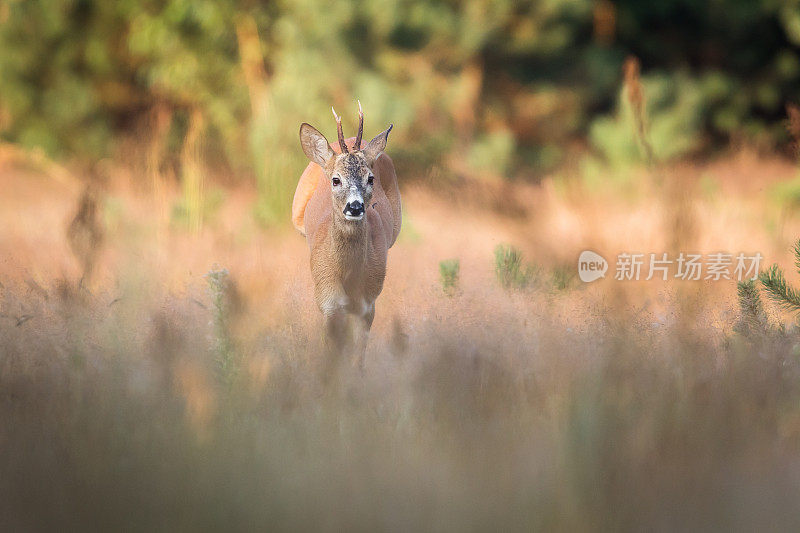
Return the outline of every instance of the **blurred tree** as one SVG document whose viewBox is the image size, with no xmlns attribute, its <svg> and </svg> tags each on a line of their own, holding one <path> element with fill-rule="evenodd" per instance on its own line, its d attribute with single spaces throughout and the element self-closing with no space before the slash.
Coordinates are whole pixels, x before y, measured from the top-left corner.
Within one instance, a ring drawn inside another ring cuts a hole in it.
<svg viewBox="0 0 800 533">
<path fill-rule="evenodd" d="M 800 91 L 800 0 L 653 0 L 373 0 L 331 4 L 321 0 L 117 0 L 7 0 L 0 5 L 0 138 L 58 156 L 95 159 L 119 149 L 120 139 L 144 125 L 147 165 L 161 167 L 166 159 L 180 167 L 199 163 L 185 160 L 187 153 L 257 180 L 261 198 L 256 212 L 263 221 L 283 220 L 303 158 L 297 146 L 297 126 L 307 120 L 330 133 L 329 107 L 333 103 L 345 117 L 346 127 L 354 127 L 356 97 L 364 104 L 368 134 L 395 122 L 390 151 L 406 174 L 442 179 L 453 174 L 531 175 L 560 161 L 571 141 L 590 136 L 599 156 L 612 159 L 631 151 L 630 139 L 622 139 L 618 123 L 625 109 L 616 110 L 622 60 L 630 53 L 641 58 L 643 85 L 653 96 L 652 136 L 679 137 L 679 145 L 654 146 L 663 158 L 715 147 L 737 134 L 768 142 L 784 142 L 783 106 Z M 148 174 L 154 182 L 162 174 L 157 168 Z M 185 146 L 191 132 L 192 150 Z"/>
</svg>

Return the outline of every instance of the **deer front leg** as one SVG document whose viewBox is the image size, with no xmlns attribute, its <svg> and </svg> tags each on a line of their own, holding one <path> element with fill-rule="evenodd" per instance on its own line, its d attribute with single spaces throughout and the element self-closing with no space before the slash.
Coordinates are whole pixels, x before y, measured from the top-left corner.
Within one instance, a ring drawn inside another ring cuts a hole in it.
<svg viewBox="0 0 800 533">
<path fill-rule="evenodd" d="M 319 368 L 321 381 L 324 386 L 328 386 L 335 381 L 339 373 L 342 356 L 345 353 L 347 341 L 348 322 L 346 314 L 343 309 L 338 308 L 327 310 L 323 315 L 323 321 L 324 323 L 322 335 L 323 344 L 324 348 L 323 353 L 323 358 L 320 362 Z"/>
<path fill-rule="evenodd" d="M 363 373 L 365 366 L 365 353 L 368 340 L 375 313 L 374 301 L 369 307 L 363 315 L 353 317 L 354 328 L 354 339 L 355 343 L 353 364 L 358 366 Z"/>
<path fill-rule="evenodd" d="M 342 354 L 348 341 L 348 322 L 346 314 L 343 309 L 339 308 L 332 310 L 324 315 L 324 326 L 323 339 L 328 355 L 333 356 L 336 360 Z"/>
</svg>

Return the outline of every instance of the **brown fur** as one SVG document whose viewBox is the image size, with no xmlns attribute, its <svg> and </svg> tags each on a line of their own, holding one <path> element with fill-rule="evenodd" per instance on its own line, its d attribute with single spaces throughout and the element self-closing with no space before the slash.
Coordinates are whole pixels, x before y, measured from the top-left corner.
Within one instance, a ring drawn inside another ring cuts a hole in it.
<svg viewBox="0 0 800 533">
<path fill-rule="evenodd" d="M 326 336 L 333 347 L 342 350 L 346 344 L 354 344 L 359 363 L 363 365 L 363 352 L 374 315 L 374 303 L 382 289 L 385 276 L 388 249 L 393 245 L 399 233 L 401 224 L 401 203 L 394 166 L 388 155 L 381 153 L 370 167 L 368 144 L 362 142 L 359 148 L 364 149 L 350 156 L 340 157 L 340 146 L 328 144 L 336 154 L 327 161 L 324 168 L 312 161 L 305 169 L 297 189 L 295 205 L 300 205 L 313 187 L 313 191 L 299 217 L 310 248 L 312 277 L 315 285 L 315 299 L 326 321 Z M 371 168 L 374 179 L 364 218 L 357 222 L 345 220 L 333 194 L 330 177 L 335 173 L 362 172 L 365 168 Z M 354 137 L 346 140 L 347 148 L 353 153 Z"/>
</svg>

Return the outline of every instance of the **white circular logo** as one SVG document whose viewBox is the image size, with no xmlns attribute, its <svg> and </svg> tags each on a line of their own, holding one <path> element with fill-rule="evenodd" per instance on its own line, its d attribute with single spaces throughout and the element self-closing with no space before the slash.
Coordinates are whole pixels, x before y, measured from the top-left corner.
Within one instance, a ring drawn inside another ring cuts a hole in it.
<svg viewBox="0 0 800 533">
<path fill-rule="evenodd" d="M 578 273 L 581 280 L 588 283 L 604 277 L 608 269 L 608 263 L 602 256 L 592 251 L 586 250 L 581 253 L 578 260 Z"/>
</svg>

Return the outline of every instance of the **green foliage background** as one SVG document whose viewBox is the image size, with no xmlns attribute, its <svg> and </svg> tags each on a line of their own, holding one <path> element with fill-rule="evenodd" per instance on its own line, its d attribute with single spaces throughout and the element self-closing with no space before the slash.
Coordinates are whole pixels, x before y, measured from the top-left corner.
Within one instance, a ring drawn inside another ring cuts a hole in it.
<svg viewBox="0 0 800 533">
<path fill-rule="evenodd" d="M 722 146 L 734 135 L 773 144 L 785 141 L 782 123 L 785 104 L 796 99 L 800 85 L 800 0 L 655 0 L 650 2 L 574 0 L 360 0 L 336 3 L 319 0 L 240 1 L 228 0 L 6 0 L 0 4 L 0 139 L 28 147 L 41 147 L 54 157 L 90 160 L 115 154 L 134 133 L 147 143 L 148 119 L 156 108 L 169 110 L 169 134 L 164 141 L 164 158 L 177 160 L 192 116 L 202 118 L 202 158 L 259 181 L 265 219 L 285 215 L 280 210 L 302 164 L 296 131 L 303 120 L 314 123 L 330 136 L 333 130 L 329 107 L 335 105 L 352 133 L 357 97 L 365 104 L 367 136 L 394 122 L 392 155 L 414 176 L 444 179 L 458 172 L 530 177 L 561 162 L 574 141 L 588 140 L 596 155 L 608 161 L 636 158 L 635 141 L 621 124 L 626 111 L 618 102 L 621 63 L 630 54 L 640 57 L 655 151 L 665 159 Z M 243 60 L 243 42 L 255 45 L 256 60 Z M 252 26 L 258 39 L 241 39 Z M 248 79 L 246 68 L 262 73 Z"/>
</svg>

